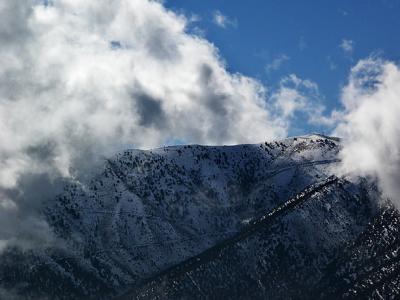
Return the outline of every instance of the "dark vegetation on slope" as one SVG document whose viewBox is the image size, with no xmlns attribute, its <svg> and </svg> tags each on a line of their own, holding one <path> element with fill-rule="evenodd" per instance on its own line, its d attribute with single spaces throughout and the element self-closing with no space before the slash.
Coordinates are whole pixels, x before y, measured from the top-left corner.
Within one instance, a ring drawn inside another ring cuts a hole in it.
<svg viewBox="0 0 400 300">
<path fill-rule="evenodd" d="M 8 248 L 0 256 L 0 297 L 14 295 L 19 299 L 108 299 L 132 289 L 142 298 L 219 298 L 223 296 L 232 298 L 313 299 L 324 298 L 397 296 L 398 277 L 397 252 L 399 222 L 397 212 L 386 205 L 378 205 L 380 196 L 373 183 L 366 179 L 350 182 L 342 179 L 308 196 L 289 209 L 275 210 L 310 186 L 317 186 L 330 176 L 329 168 L 338 162 L 337 155 L 340 149 L 340 140 L 318 135 L 312 135 L 256 145 L 244 145 L 225 147 L 210 147 L 194 145 L 168 147 L 147 151 L 127 150 L 105 161 L 103 171 L 93 175 L 93 179 L 87 184 L 70 183 L 58 197 L 49 201 L 44 212 L 45 217 L 63 243 L 52 247 L 34 249 Z M 193 257 L 200 257 L 200 263 L 190 265 L 181 272 L 174 272 Z M 270 211 L 276 216 L 257 226 L 255 222 Z M 214 245 L 227 245 L 216 252 Z M 244 232 L 246 239 L 234 239 Z"/>
<path fill-rule="evenodd" d="M 320 248 L 312 251 L 306 241 L 290 243 L 285 242 L 296 236 L 291 231 L 290 224 L 296 216 L 290 215 L 299 213 L 296 209 L 304 211 L 323 208 L 324 201 L 329 201 L 336 198 L 331 194 L 340 193 L 344 197 L 351 184 L 335 177 L 331 177 L 317 184 L 312 185 L 270 212 L 254 220 L 239 233 L 202 253 L 165 271 L 149 280 L 139 288 L 134 288 L 117 299 L 222 299 L 246 299 L 253 298 L 268 299 L 311 298 L 310 292 L 317 287 L 322 274 L 314 271 L 324 269 L 328 261 L 335 257 L 337 253 L 322 252 Z M 371 213 L 373 209 L 365 197 L 362 202 L 351 208 L 354 219 L 362 223 L 357 225 L 365 225 L 362 220 L 364 216 Z M 347 198 L 349 207 L 353 205 L 350 201 L 355 199 Z"/>
</svg>

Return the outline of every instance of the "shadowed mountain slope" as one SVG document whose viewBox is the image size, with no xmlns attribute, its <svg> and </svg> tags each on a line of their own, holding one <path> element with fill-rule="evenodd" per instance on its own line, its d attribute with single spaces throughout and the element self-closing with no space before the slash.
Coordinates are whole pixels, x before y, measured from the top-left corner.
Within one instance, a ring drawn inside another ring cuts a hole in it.
<svg viewBox="0 0 400 300">
<path fill-rule="evenodd" d="M 0 291 L 16 294 L 18 298 L 38 299 L 107 299 L 120 295 L 130 298 L 217 298 L 221 297 L 286 299 L 311 296 L 322 297 L 350 295 L 353 287 L 358 291 L 364 290 L 357 279 L 344 286 L 341 274 L 351 272 L 346 262 L 348 257 L 362 264 L 369 256 L 357 256 L 352 252 L 358 241 L 367 240 L 372 224 L 378 220 L 383 211 L 378 204 L 379 194 L 373 184 L 365 179 L 352 182 L 336 178 L 330 183 L 331 169 L 338 161 L 337 157 L 341 140 L 320 135 L 310 135 L 261 144 L 216 147 L 193 145 L 167 147 L 151 150 L 126 150 L 105 161 L 103 170 L 93 175 L 91 181 L 85 184 L 71 182 L 57 198 L 48 202 L 43 213 L 56 234 L 63 241 L 62 246 L 25 250 L 10 247 L 2 253 L 0 261 Z M 373 288 L 365 293 L 373 295 Z M 188 264 L 198 258 L 200 262 Z"/>
</svg>

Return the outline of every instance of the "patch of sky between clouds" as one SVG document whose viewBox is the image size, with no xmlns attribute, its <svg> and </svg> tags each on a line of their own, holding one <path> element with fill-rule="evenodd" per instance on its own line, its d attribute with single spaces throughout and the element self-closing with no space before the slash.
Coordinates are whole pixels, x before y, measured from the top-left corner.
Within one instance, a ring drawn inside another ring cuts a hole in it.
<svg viewBox="0 0 400 300">
<path fill-rule="evenodd" d="M 114 50 L 121 49 L 122 47 L 121 42 L 117 41 L 111 41 L 110 43 L 110 47 Z"/>
<path fill-rule="evenodd" d="M 45 7 L 52 6 L 53 6 L 53 1 L 55 0 L 43 0 L 43 4 Z"/>
</svg>

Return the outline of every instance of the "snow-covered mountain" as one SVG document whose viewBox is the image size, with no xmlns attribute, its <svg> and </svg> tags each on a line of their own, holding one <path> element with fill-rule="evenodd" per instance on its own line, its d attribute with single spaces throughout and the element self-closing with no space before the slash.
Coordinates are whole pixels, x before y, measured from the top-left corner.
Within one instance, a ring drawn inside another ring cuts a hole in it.
<svg viewBox="0 0 400 300">
<path fill-rule="evenodd" d="M 216 147 L 193 145 L 167 147 L 151 150 L 127 150 L 105 161 L 104 168 L 86 185 L 71 184 L 54 200 L 48 202 L 44 214 L 57 235 L 66 242 L 62 246 L 33 250 L 7 249 L 0 257 L 0 290 L 29 298 L 58 299 L 109 299 L 115 296 L 126 298 L 244 298 L 252 297 L 261 298 L 322 298 L 353 297 L 359 295 L 374 297 L 383 293 L 379 284 L 365 286 L 365 282 L 377 282 L 389 273 L 380 266 L 397 268 L 397 262 L 385 258 L 388 253 L 397 259 L 399 221 L 396 212 L 379 202 L 379 194 L 373 183 L 363 178 L 354 183 L 342 178 L 331 180 L 331 169 L 338 161 L 340 140 L 320 135 L 310 135 L 261 144 Z M 393 279 L 385 288 L 386 295 L 395 295 L 398 277 L 390 273 Z"/>
</svg>

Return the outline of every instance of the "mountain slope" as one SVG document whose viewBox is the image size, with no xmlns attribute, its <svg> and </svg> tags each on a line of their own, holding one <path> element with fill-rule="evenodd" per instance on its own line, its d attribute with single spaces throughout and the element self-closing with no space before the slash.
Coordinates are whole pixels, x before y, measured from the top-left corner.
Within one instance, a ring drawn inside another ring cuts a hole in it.
<svg viewBox="0 0 400 300">
<path fill-rule="evenodd" d="M 365 216 L 371 213 L 368 200 L 362 197 L 355 203 L 354 198 L 348 197 L 350 190 L 352 196 L 356 195 L 351 183 L 335 178 L 330 178 L 320 183 L 310 186 L 271 212 L 254 221 L 240 233 L 199 255 L 174 267 L 151 279 L 140 288 L 135 288 L 121 297 L 121 299 L 155 299 L 160 297 L 169 299 L 204 298 L 249 298 L 280 299 L 297 298 L 301 295 L 303 299 L 320 279 L 324 268 L 336 255 L 341 246 L 354 238 L 365 225 Z M 346 200 L 345 204 L 336 202 L 338 195 Z M 312 220 L 303 218 L 310 213 L 314 214 Z M 343 216 L 350 222 L 343 223 Z M 325 220 L 329 220 L 329 226 L 326 226 Z"/>
<path fill-rule="evenodd" d="M 329 168 L 338 162 L 337 157 L 340 147 L 340 140 L 318 135 L 311 135 L 263 144 L 214 147 L 193 145 L 169 147 L 146 151 L 127 150 L 105 161 L 104 170 L 95 175 L 89 184 L 70 183 L 56 199 L 49 202 L 44 213 L 57 235 L 64 240 L 64 246 L 25 251 L 10 248 L 4 252 L 0 261 L 0 287 L 31 298 L 68 299 L 107 299 L 131 289 L 143 288 L 156 275 L 226 240 L 244 230 L 248 224 L 277 207 L 309 186 L 323 182 L 330 174 Z M 204 266 L 205 279 L 192 278 L 196 283 L 216 286 L 210 292 L 222 292 L 232 289 L 230 285 L 217 285 L 217 279 L 205 280 L 219 274 L 223 282 L 231 277 L 231 283 L 238 288 L 236 296 L 245 295 L 243 285 L 257 291 L 254 295 L 266 295 L 277 298 L 293 295 L 301 289 L 312 287 L 322 279 L 327 265 L 338 259 L 340 249 L 356 240 L 376 216 L 378 192 L 367 182 L 362 180 L 357 183 L 343 181 L 312 196 L 303 204 L 243 241 L 232 246 L 217 267 Z M 193 284 L 175 297 L 189 297 L 188 290 L 198 296 L 202 295 L 198 289 L 193 291 Z"/>
<path fill-rule="evenodd" d="M 400 295 L 400 259 L 399 255 L 400 247 L 400 215 L 398 211 L 389 205 L 382 209 L 369 225 L 365 231 L 352 243 L 343 249 L 336 259 L 330 264 L 326 273 L 319 283 L 314 293 L 316 298 L 323 298 L 336 299 L 341 298 L 364 299 L 368 298 L 377 299 L 397 299 Z"/>
</svg>

